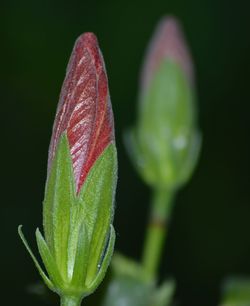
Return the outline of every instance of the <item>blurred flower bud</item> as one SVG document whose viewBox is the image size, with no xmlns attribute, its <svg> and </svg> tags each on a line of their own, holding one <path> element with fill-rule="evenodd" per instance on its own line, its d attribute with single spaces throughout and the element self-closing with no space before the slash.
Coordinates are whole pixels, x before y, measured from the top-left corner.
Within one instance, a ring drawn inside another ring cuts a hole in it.
<svg viewBox="0 0 250 306">
<path fill-rule="evenodd" d="M 172 17 L 165 17 L 159 24 L 153 37 L 146 54 L 141 76 L 141 86 L 139 96 L 139 101 L 138 118 L 136 126 L 127 133 L 126 142 L 130 155 L 143 179 L 151 186 L 159 188 L 175 188 L 186 182 L 190 176 L 196 163 L 200 148 L 201 139 L 197 126 L 195 98 L 194 77 L 192 61 L 178 21 Z"/>
<path fill-rule="evenodd" d="M 112 226 L 114 197 L 117 178 L 117 163 L 112 110 L 109 96 L 107 76 L 103 59 L 96 37 L 91 33 L 85 33 L 77 40 L 70 59 L 62 89 L 55 119 L 49 152 L 48 171 L 45 194 L 43 215 L 45 240 L 37 228 L 36 235 L 38 248 L 49 276 L 45 275 L 28 246 L 20 230 L 21 237 L 34 260 L 46 284 L 70 303 L 77 306 L 83 297 L 93 292 L 103 279 L 110 261 L 114 246 L 115 234 Z"/>
</svg>

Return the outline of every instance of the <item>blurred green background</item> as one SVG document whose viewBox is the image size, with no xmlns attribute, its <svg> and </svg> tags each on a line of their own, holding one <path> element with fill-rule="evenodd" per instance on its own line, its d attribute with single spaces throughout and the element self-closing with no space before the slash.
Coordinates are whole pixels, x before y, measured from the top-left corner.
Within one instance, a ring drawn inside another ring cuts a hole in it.
<svg viewBox="0 0 250 306">
<path fill-rule="evenodd" d="M 93 1 L 25 1 L 9 0 L 0 3 L 1 59 L 0 87 L 2 124 L 1 133 L 1 204 L 0 208 L 1 250 L 1 301 L 7 300 L 7 305 L 46 305 L 43 301 L 27 292 L 27 286 L 38 281 L 39 277 L 17 234 L 17 224 L 24 224 L 24 232 L 35 249 L 34 229 L 42 223 L 42 203 L 46 175 L 47 153 L 56 106 L 68 59 L 76 37 L 84 31 L 92 31 L 97 34 L 107 67 L 111 96 L 115 117 L 119 162 L 119 178 L 116 205 L 115 225 L 117 232 L 116 248 L 131 257 L 140 258 L 150 196 L 149 190 L 137 176 L 126 154 L 122 139 L 125 128 L 131 125 L 135 119 L 138 76 L 145 48 L 159 18 L 165 14 L 173 14 L 180 18 L 192 51 L 196 67 L 199 102 L 200 124 L 203 134 L 203 146 L 200 161 L 192 180 L 178 195 L 160 270 L 161 279 L 172 275 L 177 281 L 176 300 L 180 306 L 219 305 L 221 281 L 230 275 L 250 275 L 250 137 L 250 105 L 249 101 L 250 61 L 250 22 L 248 1 L 212 0 L 168 0 L 121 1 L 115 0 Z M 98 295 L 98 290 L 95 296 L 86 300 L 85 305 L 95 305 L 95 299 Z"/>
</svg>

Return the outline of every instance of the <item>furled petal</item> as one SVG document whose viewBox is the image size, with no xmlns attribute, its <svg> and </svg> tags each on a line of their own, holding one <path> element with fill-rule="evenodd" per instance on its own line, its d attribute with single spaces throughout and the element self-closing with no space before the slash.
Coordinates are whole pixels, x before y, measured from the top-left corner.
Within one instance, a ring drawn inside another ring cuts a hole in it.
<svg viewBox="0 0 250 306">
<path fill-rule="evenodd" d="M 93 164 L 110 142 L 114 141 L 114 136 L 113 117 L 108 88 L 108 83 L 105 66 L 101 52 L 98 45 L 97 39 L 93 33 L 85 33 L 78 38 L 76 42 L 68 65 L 65 79 L 61 91 L 56 117 L 54 124 L 49 153 L 48 169 L 49 169 L 56 150 L 59 139 L 63 132 L 66 131 L 70 147 L 77 193 L 79 192 L 84 181 L 89 171 Z"/>
<path fill-rule="evenodd" d="M 151 41 L 145 57 L 144 64 L 141 76 L 141 84 L 143 92 L 148 87 L 156 71 L 163 60 L 168 58 L 178 63 L 182 68 L 186 74 L 191 83 L 193 83 L 194 75 L 192 61 L 185 38 L 182 31 L 180 24 L 176 18 L 167 16 L 162 19 L 159 23 L 157 27 L 154 35 Z"/>
</svg>

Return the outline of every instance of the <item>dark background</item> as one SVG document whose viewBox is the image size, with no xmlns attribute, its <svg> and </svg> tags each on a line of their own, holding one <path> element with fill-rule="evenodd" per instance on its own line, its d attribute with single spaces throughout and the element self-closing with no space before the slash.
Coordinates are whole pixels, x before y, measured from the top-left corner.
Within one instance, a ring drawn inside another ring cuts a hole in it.
<svg viewBox="0 0 250 306">
<path fill-rule="evenodd" d="M 138 76 L 145 48 L 159 18 L 165 14 L 174 14 L 181 19 L 196 65 L 200 118 L 200 124 L 203 134 L 203 146 L 199 164 L 193 177 L 186 187 L 179 192 L 174 209 L 171 226 L 160 270 L 161 278 L 172 275 L 177 281 L 176 297 L 180 306 L 209 305 L 218 305 L 222 280 L 229 275 L 250 275 L 250 183 L 250 162 L 249 116 L 250 110 L 249 91 L 250 57 L 250 29 L 249 6 L 246 1 L 212 0 L 167 1 L 159 0 L 120 1 L 116 0 L 97 1 L 13 1 L 1 2 L 0 21 L 1 40 L 0 44 L 1 60 L 0 86 L 1 104 L 1 204 L 0 209 L 1 249 L 0 253 L 1 273 L 1 305 L 45 305 L 43 301 L 29 294 L 26 289 L 28 285 L 40 279 L 17 234 L 17 224 L 24 224 L 24 231 L 33 248 L 35 248 L 34 230 L 42 223 L 42 203 L 46 174 L 47 152 L 55 110 L 68 59 L 75 40 L 81 32 L 92 31 L 97 34 L 107 67 L 112 103 L 115 116 L 119 163 L 119 176 L 115 225 L 118 234 L 116 248 L 131 257 L 140 258 L 150 196 L 149 190 L 137 176 L 126 154 L 122 139 L 123 130 L 134 122 L 135 118 Z M 90 305 L 94 298 L 86 299 L 85 305 Z"/>
</svg>

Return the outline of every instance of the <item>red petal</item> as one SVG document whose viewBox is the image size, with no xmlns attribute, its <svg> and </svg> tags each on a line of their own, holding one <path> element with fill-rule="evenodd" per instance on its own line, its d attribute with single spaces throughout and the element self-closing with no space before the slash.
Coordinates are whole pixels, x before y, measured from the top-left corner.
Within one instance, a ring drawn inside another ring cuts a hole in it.
<svg viewBox="0 0 250 306">
<path fill-rule="evenodd" d="M 93 164 L 110 142 L 114 140 L 113 116 L 108 89 L 108 82 L 103 58 L 95 35 L 91 33 L 86 33 L 78 37 L 69 62 L 65 79 L 62 88 L 55 121 L 53 131 L 49 155 L 49 167 L 54 155 L 58 141 L 62 133 L 66 131 L 68 137 L 72 159 L 77 192 L 79 192 L 84 181 L 89 171 Z"/>
<path fill-rule="evenodd" d="M 194 75 L 192 61 L 181 27 L 177 19 L 173 17 L 164 17 L 159 23 L 154 34 L 147 51 L 141 76 L 141 84 L 143 90 L 148 87 L 155 72 L 161 63 L 163 59 L 169 58 L 177 62 L 182 68 L 186 74 L 192 84 L 194 80 Z"/>
</svg>

